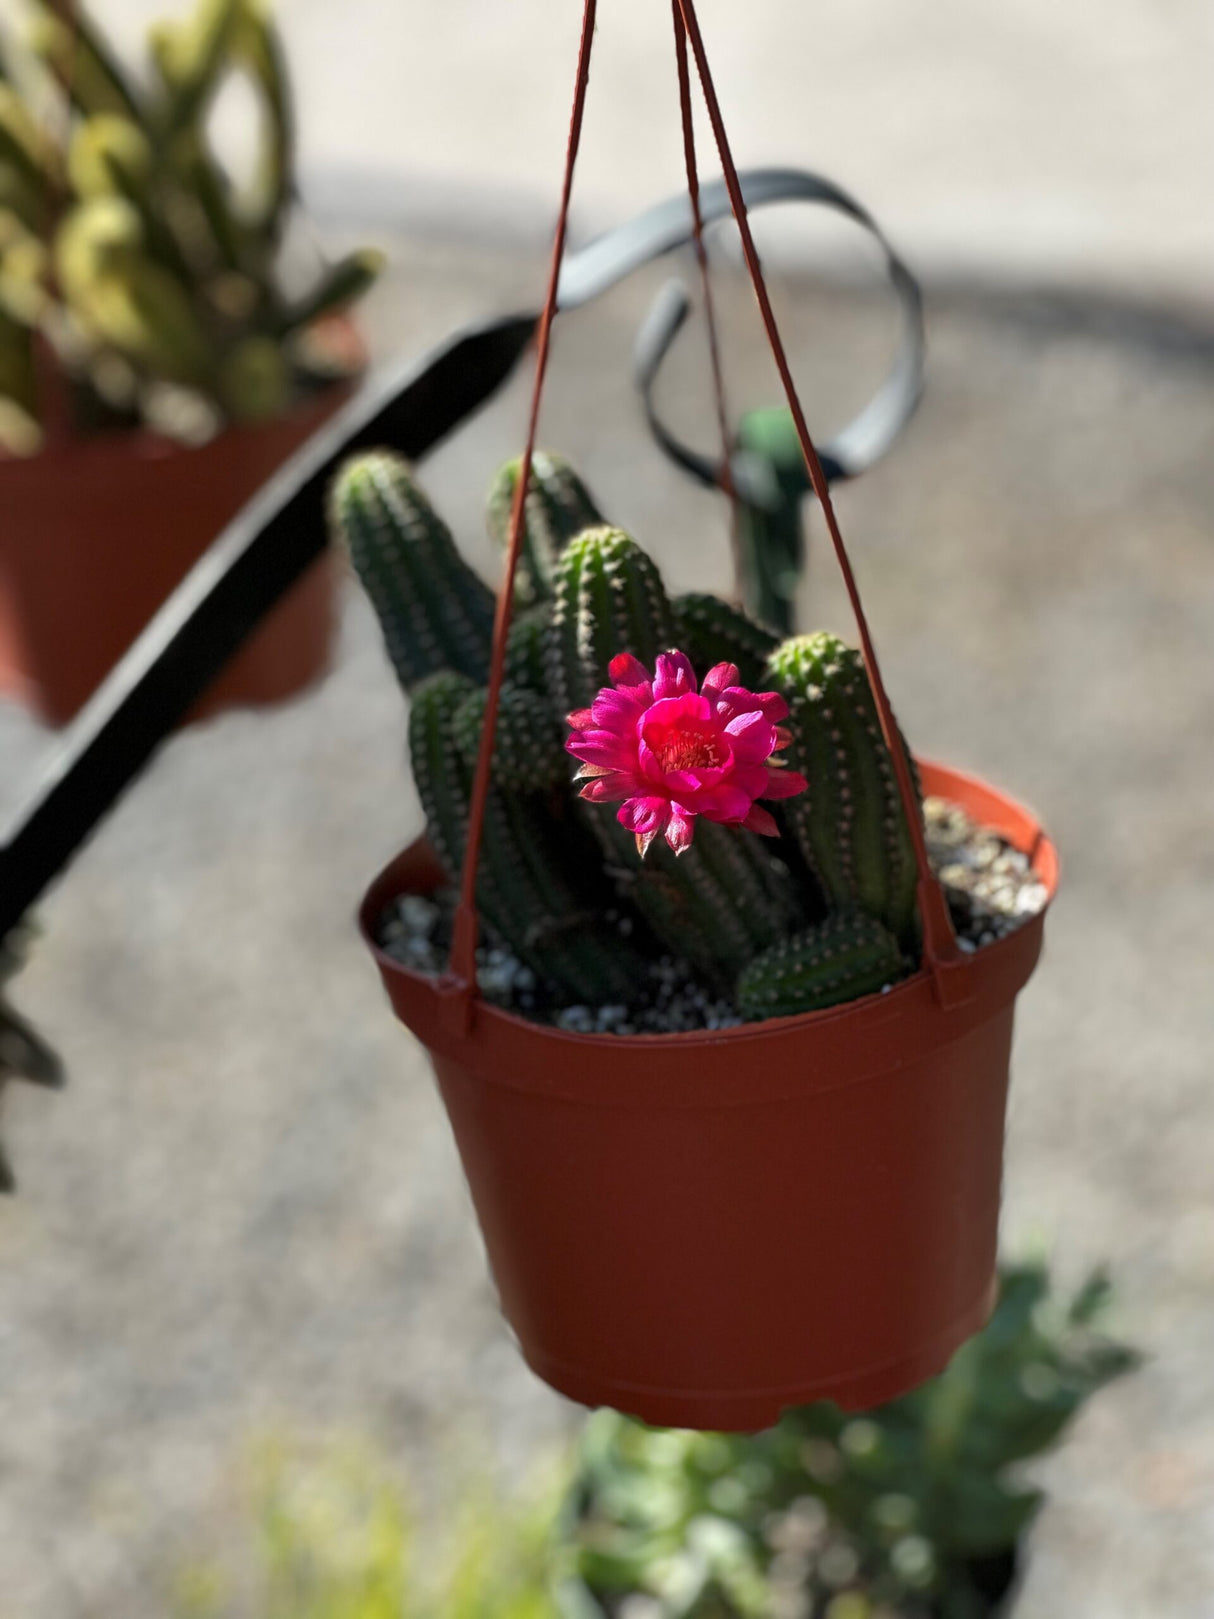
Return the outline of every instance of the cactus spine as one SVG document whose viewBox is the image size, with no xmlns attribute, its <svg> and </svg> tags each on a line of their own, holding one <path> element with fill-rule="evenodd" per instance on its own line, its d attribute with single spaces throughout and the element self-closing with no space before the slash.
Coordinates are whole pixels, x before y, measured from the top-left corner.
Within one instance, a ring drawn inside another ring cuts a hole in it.
<svg viewBox="0 0 1214 1619">
<path fill-rule="evenodd" d="M 604 520 L 585 485 L 564 457 L 538 449 L 533 456 L 528 494 L 525 505 L 522 544 L 516 578 L 516 602 L 521 606 L 531 606 L 551 597 L 557 561 L 566 544 L 585 529 L 602 525 Z M 487 520 L 490 534 L 504 550 L 508 544 L 510 521 L 521 468 L 521 457 L 507 462 L 495 477 L 488 497 Z"/>
<path fill-rule="evenodd" d="M 861 912 L 840 911 L 754 957 L 738 978 L 736 997 L 740 1014 L 748 1022 L 822 1009 L 874 993 L 905 975 L 903 959 L 897 940 L 878 920 Z"/>
<path fill-rule="evenodd" d="M 493 594 L 460 557 L 450 533 L 412 478 L 405 462 L 386 451 L 351 460 L 340 472 L 331 493 L 331 516 L 378 615 L 389 656 L 402 686 L 407 689 L 437 670 L 452 669 L 479 683 L 487 679 L 494 612 Z"/>
<path fill-rule="evenodd" d="M 882 922 L 909 952 L 915 949 L 917 867 L 890 755 L 881 734 L 875 701 L 860 654 L 826 632 L 793 638 L 780 646 L 768 662 L 768 683 L 789 701 L 792 744 L 788 751 L 789 763 L 808 777 L 809 790 L 780 806 L 784 823 L 832 909 L 859 908 Z"/>
</svg>

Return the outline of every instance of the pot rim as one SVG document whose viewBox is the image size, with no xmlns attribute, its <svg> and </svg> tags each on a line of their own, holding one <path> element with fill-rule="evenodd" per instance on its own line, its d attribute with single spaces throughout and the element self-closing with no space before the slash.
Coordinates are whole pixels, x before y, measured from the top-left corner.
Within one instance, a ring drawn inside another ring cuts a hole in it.
<svg viewBox="0 0 1214 1619">
<path fill-rule="evenodd" d="M 949 972 L 966 976 L 971 988 L 947 1014 L 958 1036 L 974 1023 L 973 1002 L 985 1003 L 1003 985 L 1011 998 L 1028 978 L 1039 954 L 1045 915 L 1057 891 L 1059 862 L 1056 848 L 1031 810 L 980 778 L 925 759 L 917 759 L 925 792 L 931 796 L 960 796 L 981 806 L 977 816 L 1024 854 L 1047 889 L 1046 905 L 1012 932 L 964 956 Z M 540 1040 L 597 1052 L 647 1051 L 743 1044 L 801 1030 L 828 1030 L 832 1024 L 862 1021 L 874 1028 L 913 1013 L 912 1002 L 936 1004 L 930 969 L 922 965 L 912 974 L 889 988 L 831 1007 L 789 1016 L 748 1022 L 721 1029 L 637 1034 L 586 1033 L 536 1021 L 475 996 L 475 1018 Z M 413 843 L 376 875 L 357 912 L 358 928 L 385 981 L 410 984 L 433 1002 L 454 1001 L 457 987 L 450 981 L 408 967 L 384 950 L 376 939 L 377 922 L 389 900 L 406 891 L 397 872 Z M 447 1039 L 419 1035 L 431 1049 L 455 1053 L 462 1043 L 452 1032 Z M 839 1077 L 837 1084 L 850 1083 L 849 1077 Z"/>
</svg>

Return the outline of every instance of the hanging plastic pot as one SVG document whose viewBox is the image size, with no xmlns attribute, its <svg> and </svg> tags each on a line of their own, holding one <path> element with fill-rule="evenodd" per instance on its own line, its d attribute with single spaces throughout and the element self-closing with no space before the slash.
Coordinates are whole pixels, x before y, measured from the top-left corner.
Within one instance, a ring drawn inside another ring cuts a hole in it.
<svg viewBox="0 0 1214 1619">
<path fill-rule="evenodd" d="M 714 1031 L 661 1035 L 583 1035 L 531 1022 L 476 999 L 476 883 L 515 578 L 594 28 L 595 0 L 587 0 L 563 195 L 537 355 L 528 439 L 515 484 L 508 555 L 472 789 L 449 972 L 441 978 L 416 973 L 387 956 L 375 943 L 381 918 L 399 895 L 432 891 L 443 879 L 425 842 L 412 845 L 370 887 L 360 920 L 396 1013 L 428 1049 L 451 1121 L 504 1309 L 531 1367 L 557 1389 L 587 1404 L 609 1404 L 654 1424 L 752 1430 L 772 1423 L 786 1406 L 829 1398 L 852 1409 L 890 1400 L 936 1372 L 984 1321 L 993 1302 L 1004 1123 L 1014 1004 L 1040 953 L 1043 915 L 971 954 L 962 954 L 930 863 L 912 772 L 882 678 L 821 462 L 810 438 L 770 305 L 690 0 L 674 0 L 691 208 L 703 265 L 686 46 L 695 57 L 749 271 L 805 459 L 858 625 L 867 677 L 914 854 L 923 951 L 917 972 L 882 992 L 821 1011 Z M 922 766 L 923 788 L 951 801 L 1027 855 L 1048 895 L 1056 885 L 1056 854 L 1032 815 L 993 787 L 939 766 Z"/>
<path fill-rule="evenodd" d="M 1004 1125 L 1014 1000 L 1034 968 L 1042 944 L 1042 914 L 966 961 L 964 999 L 945 1010 L 926 971 L 880 995 L 828 1010 L 715 1032 L 627 1037 L 565 1033 L 479 1002 L 467 1032 L 451 1022 L 451 993 L 435 978 L 409 970 L 376 946 L 377 925 L 393 898 L 432 891 L 443 878 L 425 843 L 414 843 L 374 881 L 359 918 L 397 1017 L 427 1046 L 456 1138 L 503 1307 L 530 1366 L 555 1388 L 588 1405 L 608 1404 L 659 1425 L 754 1430 L 774 1422 L 784 1407 L 825 1398 L 856 1409 L 883 1402 L 942 1369 L 955 1349 L 985 1322 L 993 1297 Z M 1051 895 L 1057 878 L 1055 852 L 1031 814 L 992 787 L 939 766 L 923 766 L 924 790 L 951 799 L 1028 855 Z"/>
<path fill-rule="evenodd" d="M 350 385 L 336 384 L 284 417 L 262 424 L 229 428 L 201 447 L 183 446 L 145 432 L 102 434 L 57 445 L 32 458 L 0 462 L 0 493 L 6 514 L 0 541 L 0 690 L 20 700 L 53 725 L 70 721 L 223 528 L 269 478 L 349 397 Z M 308 688 L 328 667 L 334 628 L 336 577 L 330 557 L 320 559 L 266 619 L 204 698 L 194 717 L 232 707 L 280 702 Z"/>
</svg>

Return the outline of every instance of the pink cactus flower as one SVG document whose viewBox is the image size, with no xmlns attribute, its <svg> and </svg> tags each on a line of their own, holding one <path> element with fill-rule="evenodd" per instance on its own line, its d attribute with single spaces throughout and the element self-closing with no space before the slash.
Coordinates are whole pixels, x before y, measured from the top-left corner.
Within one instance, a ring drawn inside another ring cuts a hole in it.
<svg viewBox="0 0 1214 1619">
<path fill-rule="evenodd" d="M 642 858 L 660 833 L 677 855 L 691 846 L 696 817 L 769 835 L 778 835 L 777 823 L 757 799 L 784 799 L 804 791 L 809 783 L 777 754 L 792 739 L 780 722 L 788 716 L 787 703 L 775 692 L 755 693 L 741 686 L 738 666 L 722 662 L 706 673 L 699 691 L 690 661 L 680 650 L 658 655 L 653 678 L 633 654 L 620 653 L 608 668 L 614 686 L 602 688 L 591 707 L 567 716 L 573 733 L 566 739 L 566 750 L 582 762 L 576 778 L 585 780 L 580 796 L 598 803 L 622 802 L 616 818 L 633 833 Z"/>
</svg>

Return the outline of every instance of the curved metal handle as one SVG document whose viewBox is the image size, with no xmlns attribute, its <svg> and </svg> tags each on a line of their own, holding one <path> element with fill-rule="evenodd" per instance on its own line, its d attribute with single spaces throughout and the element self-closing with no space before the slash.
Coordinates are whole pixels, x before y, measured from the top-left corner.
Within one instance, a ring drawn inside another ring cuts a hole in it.
<svg viewBox="0 0 1214 1619">
<path fill-rule="evenodd" d="M 819 459 L 829 482 L 855 477 L 885 454 L 914 412 L 923 391 L 925 340 L 921 289 L 868 211 L 835 183 L 808 171 L 785 169 L 749 171 L 740 177 L 747 208 L 780 202 L 801 202 L 825 207 L 854 221 L 873 237 L 882 251 L 886 271 L 898 301 L 901 337 L 892 367 L 877 391 L 851 423 L 819 448 Z M 660 418 L 654 400 L 655 384 L 662 364 L 692 309 L 689 296 L 681 281 L 671 280 L 658 293 L 637 336 L 634 351 L 634 373 L 652 435 L 670 459 L 707 487 L 722 487 L 721 461 L 687 446 Z M 737 494 L 745 503 L 765 509 L 776 499 L 764 469 L 743 451 L 731 457 L 730 469 Z M 657 216 L 664 210 L 655 210 L 631 223 L 638 232 L 643 225 L 656 236 L 665 224 L 667 248 L 691 239 L 690 208 L 683 198 L 686 234 L 672 241 L 673 222 Z M 729 216 L 729 200 L 723 180 L 703 188 L 705 221 Z"/>
</svg>

